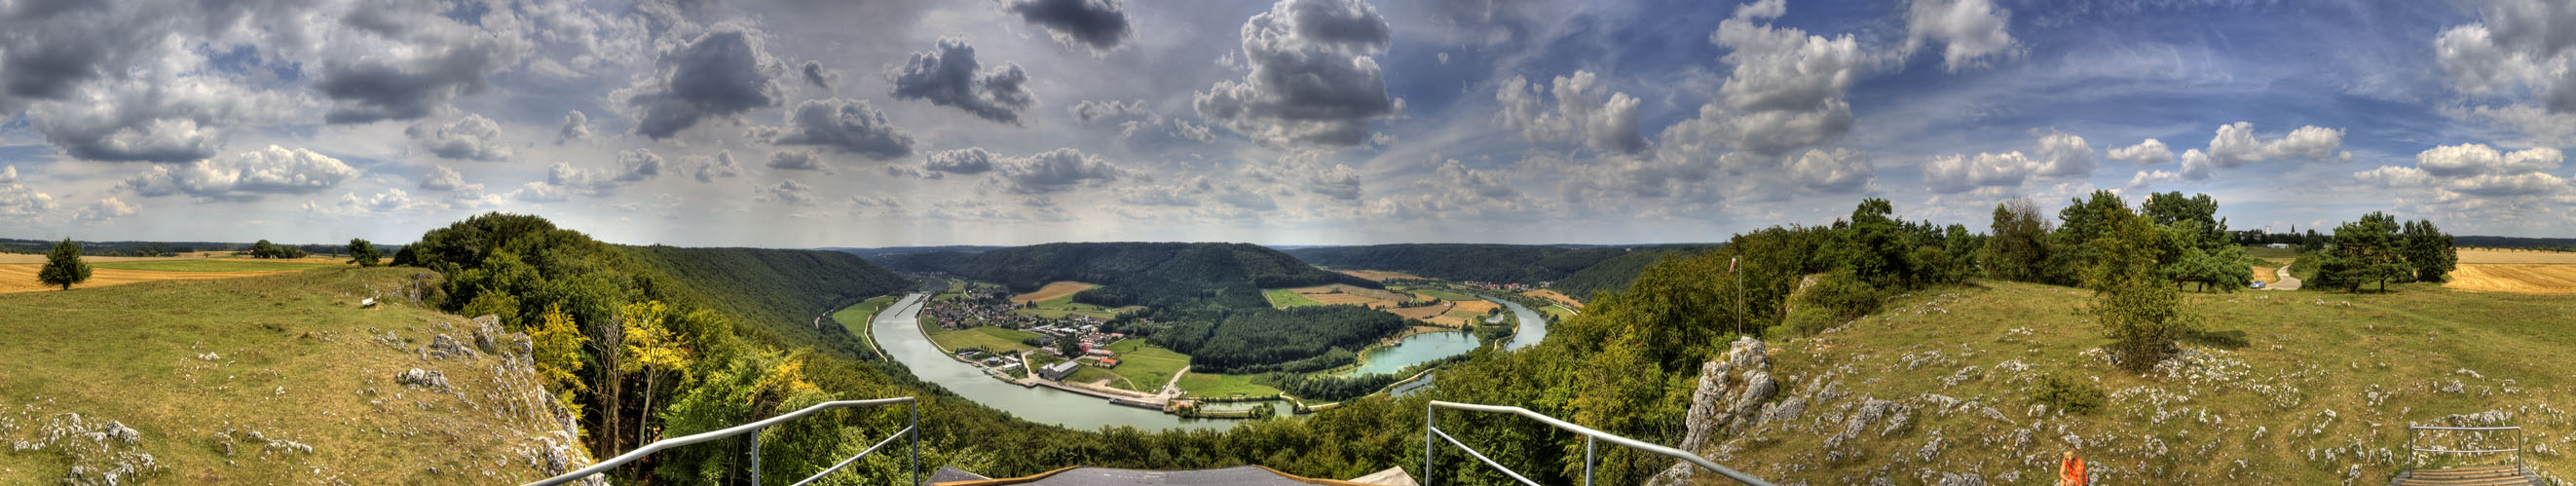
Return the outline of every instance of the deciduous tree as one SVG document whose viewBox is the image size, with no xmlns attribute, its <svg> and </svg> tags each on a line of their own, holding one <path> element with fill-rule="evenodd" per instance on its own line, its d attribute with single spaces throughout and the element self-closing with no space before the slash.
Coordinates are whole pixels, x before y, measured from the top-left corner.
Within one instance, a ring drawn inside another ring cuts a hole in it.
<svg viewBox="0 0 2576 486">
<path fill-rule="evenodd" d="M 349 253 L 353 259 L 349 261 L 364 267 L 372 267 L 381 265 L 382 256 L 372 243 L 364 239 L 352 239 L 347 247 Z"/>
<path fill-rule="evenodd" d="M 86 281 L 92 274 L 92 268 L 81 259 L 81 245 L 67 238 L 55 245 L 47 255 L 47 262 L 37 274 L 42 285 L 57 286 L 66 291 L 73 285 Z"/>
</svg>

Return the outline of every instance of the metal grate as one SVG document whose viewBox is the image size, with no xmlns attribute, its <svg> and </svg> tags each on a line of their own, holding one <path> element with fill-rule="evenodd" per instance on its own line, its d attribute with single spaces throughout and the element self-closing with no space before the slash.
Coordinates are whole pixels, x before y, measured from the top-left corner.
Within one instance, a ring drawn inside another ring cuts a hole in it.
<svg viewBox="0 0 2576 486">
<path fill-rule="evenodd" d="M 527 486 L 550 486 L 563 484 L 601 473 L 661 450 L 740 435 L 748 433 L 751 437 L 750 464 L 754 485 L 760 482 L 760 461 L 759 430 L 829 409 L 906 404 L 910 415 L 908 426 L 856 455 L 794 484 L 800 486 L 814 482 L 824 476 L 843 469 L 900 437 L 912 437 L 909 466 L 913 479 L 912 484 L 920 484 L 918 403 L 912 396 L 884 399 L 825 402 L 770 418 L 724 429 L 657 441 L 585 468 L 531 483 Z"/>
</svg>

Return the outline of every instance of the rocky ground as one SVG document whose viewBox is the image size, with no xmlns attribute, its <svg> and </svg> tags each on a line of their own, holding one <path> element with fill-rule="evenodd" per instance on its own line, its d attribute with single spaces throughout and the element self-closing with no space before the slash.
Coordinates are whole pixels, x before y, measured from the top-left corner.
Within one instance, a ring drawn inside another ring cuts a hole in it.
<svg viewBox="0 0 2576 486">
<path fill-rule="evenodd" d="M 2576 348 L 2565 323 L 2486 317 L 2565 311 L 2569 303 L 2422 290 L 2418 295 L 2362 296 L 2300 292 L 2194 295 L 2189 302 L 2208 321 L 2181 354 L 2142 376 L 2116 371 L 2099 347 L 2108 342 L 2080 311 L 2090 293 L 2074 289 L 2005 283 L 1899 296 L 1886 311 L 1814 336 L 1768 343 L 1745 340 L 1704 367 L 1683 447 L 1780 484 L 2052 484 L 2060 452 L 2072 449 L 2089 461 L 2096 484 L 2379 484 L 2413 462 L 2491 464 L 2508 458 L 2410 459 L 2406 453 L 2407 425 L 2522 426 L 2527 437 L 2504 434 L 2424 436 L 2419 443 L 2459 448 L 2527 447 L 2519 459 L 2559 485 L 2575 470 L 2576 420 L 2565 408 L 2576 401 L 2565 366 L 2544 360 Z M 2092 411 L 2057 410 L 2033 397 L 2050 374 L 2102 392 L 2101 406 Z M 1679 468 L 1659 483 L 1732 484 L 1707 473 L 1682 480 Z"/>
</svg>

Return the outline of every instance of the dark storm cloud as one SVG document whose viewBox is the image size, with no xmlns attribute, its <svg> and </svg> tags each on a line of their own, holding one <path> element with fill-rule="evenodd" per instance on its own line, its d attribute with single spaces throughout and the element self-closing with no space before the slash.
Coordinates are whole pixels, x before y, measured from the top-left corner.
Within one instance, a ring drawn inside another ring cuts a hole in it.
<svg viewBox="0 0 2576 486">
<path fill-rule="evenodd" d="M 312 87 L 335 102 L 324 118 L 328 123 L 365 123 L 384 120 L 409 120 L 425 117 L 457 96 L 481 92 L 489 87 L 487 77 L 516 63 L 519 54 L 526 46 L 512 36 L 496 35 L 428 11 L 396 12 L 394 8 L 359 8 L 341 21 L 355 31 L 395 44 L 390 52 L 325 60 Z"/>
<path fill-rule="evenodd" d="M 1113 0 L 1019 0 L 1011 3 L 1008 8 L 1023 19 L 1048 31 L 1053 38 L 1069 46 L 1082 45 L 1096 52 L 1114 51 L 1130 36 L 1131 27 L 1120 3 Z"/>
<path fill-rule="evenodd" d="M 931 154 L 927 159 L 924 169 L 931 172 L 940 172 L 970 175 L 985 173 L 995 169 L 994 156 L 979 147 L 972 147 L 965 149 L 942 151 Z"/>
<path fill-rule="evenodd" d="M 767 140 L 774 144 L 787 145 L 819 145 L 880 160 L 902 157 L 912 154 L 915 141 L 910 134 L 892 125 L 885 116 L 863 100 L 833 98 L 801 102 L 786 117 L 786 127 L 757 127 L 751 131 L 752 138 Z"/>
<path fill-rule="evenodd" d="M 758 37 L 740 28 L 721 28 L 702 35 L 687 45 L 664 54 L 660 61 L 660 70 L 643 84 L 631 89 L 625 102 L 644 112 L 635 132 L 655 139 L 668 138 L 707 119 L 735 117 L 748 110 L 781 105 L 785 92 L 772 75 L 772 69 L 780 64 L 766 54 Z"/>
<path fill-rule="evenodd" d="M 926 100 L 936 105 L 955 107 L 992 121 L 1019 124 L 1020 113 L 1035 103 L 1035 98 L 1023 87 L 1029 78 L 1017 64 L 1007 62 L 991 70 L 981 72 L 972 47 L 960 39 L 941 39 L 933 52 L 914 52 L 908 63 L 888 73 L 895 86 L 892 95 L 897 98 Z"/>
<path fill-rule="evenodd" d="M 830 92 L 840 75 L 837 71 L 826 69 L 817 61 L 808 61 L 801 66 L 800 70 L 804 80 L 809 84 L 817 88 Z"/>
<path fill-rule="evenodd" d="M 1373 120 L 1398 117 L 1404 113 L 1404 103 L 1388 94 L 1380 67 L 1371 56 L 1386 51 L 1390 41 L 1389 27 L 1372 6 L 1359 0 L 1283 0 L 1268 11 L 1251 17 L 1242 28 L 1240 59 L 1250 71 L 1241 81 L 1221 81 L 1193 98 L 1195 110 L 1209 121 L 1268 145 L 1316 144 L 1348 146 L 1362 144 L 1372 139 L 1367 125 Z"/>
</svg>

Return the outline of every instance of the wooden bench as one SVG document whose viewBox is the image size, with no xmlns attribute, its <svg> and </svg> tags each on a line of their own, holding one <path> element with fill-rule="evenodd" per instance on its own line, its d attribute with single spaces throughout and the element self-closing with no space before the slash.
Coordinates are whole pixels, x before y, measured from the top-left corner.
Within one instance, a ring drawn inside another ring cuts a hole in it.
<svg viewBox="0 0 2576 486">
<path fill-rule="evenodd" d="M 2391 486 L 2479 486 L 2542 485 L 2541 480 L 2522 467 L 2509 465 L 2413 470 L 2401 473 L 2390 482 Z"/>
</svg>

